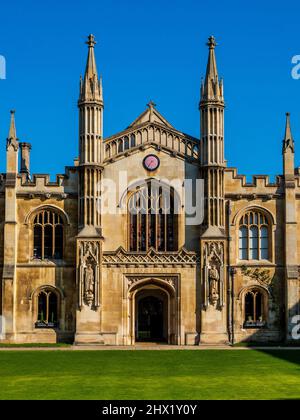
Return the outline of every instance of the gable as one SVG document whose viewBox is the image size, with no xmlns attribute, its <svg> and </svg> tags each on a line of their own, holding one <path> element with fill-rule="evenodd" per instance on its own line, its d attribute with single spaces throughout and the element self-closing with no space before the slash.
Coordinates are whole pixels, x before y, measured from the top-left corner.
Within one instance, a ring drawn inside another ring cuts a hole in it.
<svg viewBox="0 0 300 420">
<path fill-rule="evenodd" d="M 158 149 L 172 154 L 173 156 L 178 155 L 185 159 L 186 158 L 199 162 L 199 140 L 177 130 L 155 109 L 154 104 L 150 102 L 147 109 L 124 131 L 105 139 L 105 161 L 113 161 L 115 158 L 132 153 L 139 149 L 144 149 L 148 147 L 153 146 Z"/>
<path fill-rule="evenodd" d="M 164 126 L 168 128 L 174 128 L 154 107 L 153 105 L 148 105 L 148 109 L 143 112 L 128 128 L 132 128 L 137 127 L 148 122 L 151 123 L 157 123 Z"/>
</svg>

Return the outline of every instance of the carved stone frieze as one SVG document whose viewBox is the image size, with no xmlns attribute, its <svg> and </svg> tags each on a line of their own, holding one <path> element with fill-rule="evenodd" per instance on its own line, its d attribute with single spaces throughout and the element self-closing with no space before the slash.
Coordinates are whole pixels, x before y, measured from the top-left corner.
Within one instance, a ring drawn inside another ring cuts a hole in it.
<svg viewBox="0 0 300 420">
<path fill-rule="evenodd" d="M 103 254 L 103 264 L 110 265 L 136 265 L 140 266 L 159 265 L 196 265 L 199 261 L 197 254 L 193 252 L 189 252 L 183 248 L 177 252 L 158 252 L 151 248 L 147 253 L 134 253 L 125 251 L 121 246 L 117 251 L 113 252 L 107 252 Z"/>
<path fill-rule="evenodd" d="M 241 269 L 242 274 L 252 279 L 257 281 L 260 284 L 266 287 L 270 287 L 272 280 L 271 271 L 267 269 L 253 268 L 255 269 L 246 268 L 248 267 L 244 266 Z"/>
<path fill-rule="evenodd" d="M 154 279 L 158 279 L 166 283 L 172 287 L 174 289 L 178 288 L 177 287 L 177 283 L 178 279 L 177 276 L 154 276 Z M 145 280 L 149 280 L 149 276 L 129 276 L 125 278 L 127 279 L 127 285 L 128 289 L 132 287 L 135 284 L 141 281 Z"/>
</svg>

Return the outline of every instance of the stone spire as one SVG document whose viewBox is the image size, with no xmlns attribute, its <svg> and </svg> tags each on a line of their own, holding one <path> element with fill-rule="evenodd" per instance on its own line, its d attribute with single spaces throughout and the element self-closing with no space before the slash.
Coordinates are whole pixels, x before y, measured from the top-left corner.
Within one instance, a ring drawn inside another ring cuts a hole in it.
<svg viewBox="0 0 300 420">
<path fill-rule="evenodd" d="M 16 129 L 15 120 L 15 112 L 13 109 L 11 112 L 11 116 L 9 132 L 8 139 L 17 139 Z"/>
<path fill-rule="evenodd" d="M 80 217 L 79 226 L 80 229 L 87 226 L 94 228 L 100 228 L 100 215 L 99 211 L 100 193 L 96 187 L 98 185 L 101 178 L 102 163 L 104 159 L 103 128 L 103 110 L 102 83 L 98 76 L 94 51 L 94 47 L 96 43 L 94 35 L 89 35 L 87 43 L 88 47 L 88 55 L 84 79 L 80 83 L 80 97 L 78 102 L 79 112 L 79 170 L 80 176 L 79 213 Z M 91 192 L 91 185 L 93 187 Z"/>
<path fill-rule="evenodd" d="M 295 174 L 295 149 L 294 142 L 291 131 L 290 118 L 290 114 L 286 113 L 286 122 L 285 133 L 283 143 L 283 176 L 284 198 L 283 202 L 284 208 L 284 235 L 285 239 L 284 244 L 285 285 L 285 289 L 286 337 L 286 341 L 293 341 L 293 331 L 294 327 L 293 320 L 294 316 L 298 315 L 299 309 L 299 287 L 298 252 L 297 248 L 298 234 L 297 201 L 296 195 L 297 189 Z"/>
<path fill-rule="evenodd" d="M 88 35 L 88 40 L 86 43 L 88 46 L 88 54 L 85 72 L 84 79 L 80 78 L 80 102 L 89 101 L 96 101 L 103 104 L 102 80 L 98 78 L 98 74 L 97 69 L 94 48 L 96 44 L 94 35 Z"/>
<path fill-rule="evenodd" d="M 224 151 L 224 113 L 223 82 L 219 83 L 215 54 L 215 49 L 216 43 L 215 39 L 212 35 L 208 40 L 209 53 L 205 81 L 202 85 L 200 105 L 201 136 L 200 147 L 200 159 L 202 170 L 202 176 L 205 181 L 205 192 L 206 208 L 204 226 L 206 226 L 210 235 L 214 234 L 221 236 L 224 231 L 225 216 L 224 179 L 224 170 L 225 166 Z"/>
<path fill-rule="evenodd" d="M 283 153 L 285 153 L 289 150 L 291 150 L 292 153 L 294 153 L 294 142 L 291 131 L 290 120 L 290 113 L 286 113 L 286 123 L 285 134 L 283 142 Z"/>
<path fill-rule="evenodd" d="M 290 115 L 288 112 L 286 115 L 286 125 L 282 151 L 283 155 L 283 169 L 286 179 L 294 176 L 294 162 L 295 146 L 291 131 L 290 119 Z"/>
<path fill-rule="evenodd" d="M 11 146 L 16 150 L 18 150 L 18 141 L 16 131 L 15 116 L 15 112 L 13 109 L 11 112 L 11 116 L 9 132 L 7 140 L 7 147 L 8 149 L 10 145 Z"/>
<path fill-rule="evenodd" d="M 212 101 L 217 101 L 222 102 L 224 101 L 223 94 L 223 80 L 219 81 L 215 53 L 215 48 L 217 44 L 214 37 L 210 36 L 208 40 L 207 46 L 209 47 L 209 53 L 206 72 L 205 82 L 201 84 L 201 102 Z"/>
</svg>

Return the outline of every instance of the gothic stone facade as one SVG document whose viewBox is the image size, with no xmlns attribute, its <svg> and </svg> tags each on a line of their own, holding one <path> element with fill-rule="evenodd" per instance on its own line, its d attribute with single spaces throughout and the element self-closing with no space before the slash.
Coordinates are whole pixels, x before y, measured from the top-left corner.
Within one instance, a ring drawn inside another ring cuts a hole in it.
<svg viewBox="0 0 300 420">
<path fill-rule="evenodd" d="M 80 81 L 79 110 L 79 156 L 63 175 L 58 175 L 55 182 L 50 182 L 48 175 L 31 175 L 29 166 L 31 145 L 17 140 L 14 111 L 12 113 L 6 152 L 7 170 L 1 175 L 0 194 L 1 239 L 0 246 L 1 314 L 6 320 L 6 342 L 52 342 L 63 341 L 109 345 L 132 345 L 139 341 L 164 341 L 170 344 L 191 345 L 251 340 L 261 342 L 291 340 L 292 317 L 299 312 L 300 171 L 294 168 L 294 146 L 288 114 L 283 145 L 283 173 L 272 184 L 267 176 L 255 176 L 250 184 L 232 168 L 227 168 L 224 156 L 224 111 L 223 82 L 218 77 L 215 54 L 215 41 L 212 36 L 208 41 L 209 54 L 205 80 L 202 85 L 200 105 L 201 135 L 200 141 L 177 130 L 157 111 L 153 102 L 125 131 L 103 140 L 103 108 L 102 82 L 98 78 L 94 52 L 95 41 L 91 34 L 88 41 L 88 56 L 84 79 Z M 185 179 L 204 179 L 204 220 L 198 225 L 188 224 L 185 212 Z M 116 191 L 118 198 L 112 212 L 101 212 L 102 189 L 98 187 L 106 178 L 116 185 L 116 190 L 108 188 L 108 200 Z M 141 191 L 145 191 L 147 212 L 129 215 L 128 206 Z M 179 179 L 181 185 L 171 191 L 168 216 L 163 211 L 161 193 L 165 184 Z M 159 212 L 153 214 L 148 209 L 153 207 L 148 186 L 150 180 L 160 183 L 155 205 Z M 127 185 L 120 182 L 125 172 L 128 178 Z M 143 180 L 145 186 L 138 185 L 137 180 Z M 175 216 L 175 200 L 178 212 Z"/>
</svg>

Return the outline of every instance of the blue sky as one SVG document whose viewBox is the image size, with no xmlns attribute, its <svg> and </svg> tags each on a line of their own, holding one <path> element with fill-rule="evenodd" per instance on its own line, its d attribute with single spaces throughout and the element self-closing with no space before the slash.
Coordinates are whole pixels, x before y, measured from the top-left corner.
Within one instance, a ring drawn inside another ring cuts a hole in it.
<svg viewBox="0 0 300 420">
<path fill-rule="evenodd" d="M 163 0 L 120 0 L 24 1 L 16 0 L 12 3 L 1 2 L 0 55 L 5 56 L 7 64 L 7 79 L 0 82 L 0 171 L 5 171 L 5 145 L 8 129 L 10 109 L 16 109 L 17 132 L 20 140 L 32 142 L 31 168 L 34 173 L 63 173 L 65 165 L 71 165 L 78 152 L 78 132 L 77 107 L 79 76 L 84 70 L 87 51 L 84 38 L 93 32 L 98 41 L 96 49 L 98 69 L 103 75 L 105 108 L 104 121 L 104 133 L 106 137 L 127 127 L 145 108 L 146 103 L 152 98 L 157 104 L 159 110 L 177 129 L 199 137 L 199 113 L 198 109 L 200 81 L 205 72 L 207 57 L 206 39 L 212 33 L 218 41 L 217 56 L 219 74 L 224 77 L 226 106 L 226 156 L 229 166 L 238 166 L 239 173 L 248 175 L 260 173 L 274 175 L 282 172 L 281 143 L 283 137 L 286 111 L 291 112 L 292 126 L 296 145 L 296 166 L 300 163 L 300 115 L 300 81 L 291 78 L 292 56 L 300 54 L 299 2 L 243 1 Z"/>
</svg>

